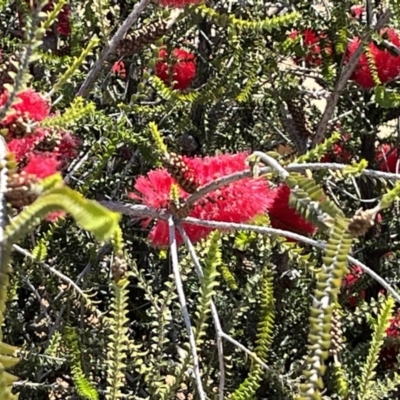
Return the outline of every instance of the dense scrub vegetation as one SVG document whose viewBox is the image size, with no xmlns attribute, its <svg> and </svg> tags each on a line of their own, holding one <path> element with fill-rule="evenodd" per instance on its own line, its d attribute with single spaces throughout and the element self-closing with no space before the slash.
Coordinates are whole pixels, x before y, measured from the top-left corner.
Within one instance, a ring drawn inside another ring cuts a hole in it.
<svg viewBox="0 0 400 400">
<path fill-rule="evenodd" d="M 105 0 L 97 1 L 0 0 L 0 323 L 0 399 L 191 399 L 394 399 L 399 397 L 400 295 L 399 138 L 400 96 L 400 5 L 397 0 L 365 2 L 289 1 Z"/>
</svg>

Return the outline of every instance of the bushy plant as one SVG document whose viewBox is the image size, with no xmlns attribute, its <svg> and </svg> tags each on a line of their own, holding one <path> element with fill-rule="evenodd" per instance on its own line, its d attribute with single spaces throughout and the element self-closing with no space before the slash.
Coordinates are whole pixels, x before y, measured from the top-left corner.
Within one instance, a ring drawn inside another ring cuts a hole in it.
<svg viewBox="0 0 400 400">
<path fill-rule="evenodd" d="M 398 205 L 400 190 L 398 142 L 400 55 L 400 4 L 395 0 L 387 2 L 295 2 L 164 0 L 106 0 L 102 1 L 0 0 L 0 399 L 219 399 L 393 399 L 399 397 L 399 264 L 400 251 Z"/>
</svg>

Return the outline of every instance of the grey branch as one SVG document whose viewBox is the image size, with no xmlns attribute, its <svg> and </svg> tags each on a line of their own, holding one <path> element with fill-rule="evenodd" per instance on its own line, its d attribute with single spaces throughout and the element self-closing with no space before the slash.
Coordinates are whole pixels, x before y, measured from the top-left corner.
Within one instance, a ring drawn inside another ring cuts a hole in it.
<svg viewBox="0 0 400 400">
<path fill-rule="evenodd" d="M 343 69 L 334 90 L 329 97 L 322 117 L 312 143 L 312 147 L 314 147 L 323 140 L 327 129 L 341 94 L 344 89 L 356 66 L 359 59 L 364 51 L 363 44 L 364 42 L 369 41 L 372 35 L 372 31 L 365 34 L 356 50 L 349 59 L 349 61 Z M 378 30 L 386 24 L 391 15 L 391 11 L 388 9 L 379 20 L 373 30 Z"/>
<path fill-rule="evenodd" d="M 172 264 L 178 295 L 182 310 L 186 327 L 188 333 L 190 346 L 193 359 L 193 368 L 197 386 L 198 393 L 200 400 L 205 400 L 206 398 L 202 384 L 197 351 L 195 338 L 191 323 L 184 292 L 182 280 L 180 274 L 177 246 L 175 234 L 175 224 L 171 215 L 168 219 L 169 230 L 170 246 L 169 245 Z"/>
<path fill-rule="evenodd" d="M 142 0 L 136 4 L 133 10 L 124 22 L 117 31 L 110 41 L 104 48 L 79 90 L 76 96 L 86 97 L 89 93 L 92 86 L 100 74 L 104 63 L 107 59 L 115 50 L 120 41 L 122 40 L 132 25 L 136 22 L 143 10 L 147 7 L 151 0 Z"/>
</svg>

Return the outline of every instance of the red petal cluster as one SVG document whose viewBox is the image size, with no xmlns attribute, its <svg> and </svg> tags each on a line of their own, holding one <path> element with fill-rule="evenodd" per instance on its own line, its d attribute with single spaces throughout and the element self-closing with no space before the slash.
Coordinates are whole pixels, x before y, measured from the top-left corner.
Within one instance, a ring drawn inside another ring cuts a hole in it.
<svg viewBox="0 0 400 400">
<path fill-rule="evenodd" d="M 114 63 L 111 69 L 112 72 L 117 75 L 121 77 L 121 78 L 125 78 L 126 76 L 126 71 L 125 64 L 123 61 L 119 61 Z"/>
<path fill-rule="evenodd" d="M 350 134 L 344 134 L 337 143 L 334 144 L 331 151 L 326 154 L 321 158 L 320 162 L 326 163 L 333 162 L 342 163 L 346 163 L 350 162 L 352 158 L 352 154 L 349 149 L 346 148 L 350 139 Z"/>
<path fill-rule="evenodd" d="M 1 122 L 1 127 L 10 129 L 10 125 L 16 124 L 20 120 L 28 123 L 41 121 L 49 115 L 50 109 L 49 105 L 42 95 L 31 89 L 27 89 L 15 95 L 17 102 L 13 105 L 6 116 Z M 0 108 L 8 101 L 8 92 L 6 91 L 0 95 Z M 14 134 L 11 130 L 10 135 Z"/>
<path fill-rule="evenodd" d="M 376 159 L 379 164 L 380 170 L 385 172 L 400 173 L 400 167 L 399 154 L 398 149 L 388 144 L 383 144 L 378 151 L 376 155 Z"/>
<path fill-rule="evenodd" d="M 308 28 L 302 32 L 294 31 L 288 36 L 293 39 L 297 39 L 299 35 L 301 35 L 303 50 L 306 54 L 304 58 L 307 67 L 311 67 L 320 66 L 323 61 L 323 52 L 326 52 L 326 56 L 332 54 L 332 46 L 325 32 L 318 32 Z M 295 59 L 296 63 L 300 63 L 303 59 L 303 58 L 299 56 Z"/>
<path fill-rule="evenodd" d="M 42 179 L 52 175 L 56 172 L 59 165 L 59 162 L 54 154 L 48 153 L 41 154 L 33 154 L 29 157 L 29 161 L 27 165 L 21 170 L 28 174 L 36 176 L 38 178 Z"/>
<path fill-rule="evenodd" d="M 173 89 L 183 90 L 187 89 L 190 85 L 195 77 L 196 73 L 196 62 L 194 54 L 191 53 L 182 49 L 174 49 L 171 56 L 169 57 L 166 49 L 164 48 L 160 50 L 159 55 L 160 60 L 156 64 L 156 74 L 166 85 L 171 86 L 173 81 Z M 168 59 L 173 64 L 171 65 L 168 64 Z"/>
<path fill-rule="evenodd" d="M 290 231 L 304 235 L 312 234 L 316 232 L 316 228 L 312 224 L 308 222 L 292 208 L 289 206 L 290 188 L 282 183 L 280 186 L 272 191 L 271 196 L 272 202 L 268 209 L 268 215 L 269 215 L 272 227 Z"/>
<path fill-rule="evenodd" d="M 397 356 L 400 350 L 400 313 L 390 319 L 390 325 L 386 331 L 387 341 L 384 347 L 381 352 L 380 356 L 384 360 L 386 368 L 393 368 L 397 361 Z"/>
<path fill-rule="evenodd" d="M 268 213 L 273 227 L 303 234 L 313 234 L 317 230 L 288 205 L 290 190 L 286 185 L 281 185 L 275 189 L 270 188 L 268 182 L 261 178 L 246 178 L 216 190 L 196 202 L 190 213 L 191 217 L 207 220 L 242 223 L 250 220 L 259 214 Z M 183 157 L 184 161 L 195 174 L 197 183 L 202 186 L 224 176 L 247 169 L 245 161 L 248 153 L 239 153 L 234 155 L 229 154 L 212 157 L 198 158 Z M 141 201 L 152 208 L 168 208 L 170 199 L 171 186 L 176 182 L 165 169 L 152 171 L 146 176 L 142 176 L 137 179 L 134 188 L 139 194 L 131 193 L 129 197 Z M 169 236 L 167 223 L 163 221 L 158 221 L 150 233 L 149 238 L 153 245 L 162 247 L 168 245 Z M 185 228 L 191 240 L 195 242 L 208 235 L 211 229 L 187 224 Z M 181 189 L 180 197 L 184 199 L 190 195 Z M 142 225 L 146 227 L 151 220 L 147 219 Z M 177 234 L 178 242 L 182 242 L 181 237 Z"/>
<path fill-rule="evenodd" d="M 241 223 L 251 220 L 257 215 L 266 212 L 271 203 L 271 192 L 268 182 L 262 178 L 244 178 L 210 193 L 195 203 L 189 216 L 205 220 Z M 197 182 L 201 185 L 209 183 L 220 177 L 244 170 L 248 168 L 245 161 L 248 153 L 239 153 L 234 155 L 228 154 L 211 157 L 197 158 L 183 157 L 188 167 L 195 171 Z M 140 194 L 131 193 L 130 198 L 141 200 L 144 204 L 156 208 L 167 208 L 169 203 L 171 188 L 175 181 L 164 168 L 150 172 L 147 176 L 139 176 L 133 188 Z M 168 225 L 166 221 L 158 220 L 150 233 L 149 239 L 153 245 L 163 247 L 168 245 L 169 241 Z M 184 224 L 187 234 L 194 243 L 210 233 L 211 229 L 190 224 Z M 181 189 L 180 196 L 185 199 L 190 195 Z M 182 243 L 181 237 L 177 235 L 178 243 Z M 143 222 L 145 226 L 151 221 L 147 220 Z"/>
<path fill-rule="evenodd" d="M 343 278 L 342 282 L 342 286 L 347 294 L 351 291 L 351 287 L 354 286 L 363 274 L 363 269 L 362 271 L 361 267 L 352 265 L 351 267 L 350 265 L 350 272 Z M 363 289 L 360 293 L 351 295 L 348 299 L 348 300 L 350 307 L 356 307 L 360 299 L 365 299 L 365 292 Z"/>
<path fill-rule="evenodd" d="M 375 43 L 371 42 L 368 47 L 376 68 L 380 82 L 384 84 L 393 80 L 399 76 L 400 72 L 400 56 L 383 47 L 379 46 Z M 360 86 L 365 89 L 372 89 L 375 85 L 368 62 L 367 55 L 364 53 L 360 58 L 351 78 Z M 392 28 L 385 28 L 380 31 L 380 35 L 397 47 L 400 47 L 400 38 L 398 33 Z M 347 59 L 349 59 L 359 46 L 361 42 L 359 38 L 355 38 L 349 43 L 347 51 Z"/>
<path fill-rule="evenodd" d="M 164 7 L 183 8 L 188 5 L 192 5 L 199 4 L 203 2 L 203 0 L 158 0 L 158 4 Z"/>
<path fill-rule="evenodd" d="M 18 167 L 18 172 L 37 178 L 43 179 L 63 169 L 71 159 L 75 157 L 77 153 L 78 139 L 68 132 L 42 128 L 37 124 L 50 115 L 50 106 L 40 94 L 31 89 L 27 89 L 19 93 L 16 97 L 18 101 L 12 106 L 5 117 L 0 123 L 0 127 L 5 134 L 9 152 L 13 153 Z M 8 93 L 5 91 L 0 97 L 0 107 L 4 105 L 8 99 Z M 48 220 L 53 220 L 63 215 L 63 213 L 53 213 Z"/>
</svg>

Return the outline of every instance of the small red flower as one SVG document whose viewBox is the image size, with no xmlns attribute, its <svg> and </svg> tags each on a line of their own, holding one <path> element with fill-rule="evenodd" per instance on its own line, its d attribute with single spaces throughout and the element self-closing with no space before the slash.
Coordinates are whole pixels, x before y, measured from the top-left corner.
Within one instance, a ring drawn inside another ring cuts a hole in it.
<svg viewBox="0 0 400 400">
<path fill-rule="evenodd" d="M 126 76 L 126 71 L 125 64 L 123 61 L 119 61 L 114 63 L 111 69 L 112 72 L 122 78 L 125 78 Z"/>
<path fill-rule="evenodd" d="M 398 152 L 398 149 L 388 144 L 383 144 L 376 154 L 376 159 L 379 163 L 380 170 L 385 172 L 400 173 L 400 164 Z"/>
<path fill-rule="evenodd" d="M 311 29 L 307 28 L 301 33 L 303 50 L 306 54 L 304 58 L 307 67 L 311 67 L 320 66 L 323 61 L 323 51 L 327 55 L 332 54 L 332 46 L 325 32 L 317 32 Z M 300 33 L 298 31 L 294 31 L 288 36 L 292 39 L 296 39 Z M 302 57 L 299 56 L 295 58 L 296 63 L 301 63 Z"/>
<path fill-rule="evenodd" d="M 394 367 L 397 361 L 397 355 L 399 354 L 400 346 L 400 313 L 390 319 L 390 325 L 386 331 L 386 335 L 387 339 L 385 345 L 380 354 L 384 362 L 386 367 L 390 369 Z"/>
<path fill-rule="evenodd" d="M 264 178 L 245 178 L 208 194 L 196 202 L 190 212 L 190 216 L 204 220 L 241 223 L 249 221 L 257 215 L 265 212 L 270 204 L 270 191 L 268 183 Z M 189 168 L 195 171 L 196 181 L 201 186 L 211 182 L 220 177 L 248 169 L 245 161 L 248 154 L 244 153 L 239 153 L 234 155 L 228 154 L 211 157 L 197 158 L 182 157 L 184 161 Z M 139 177 L 133 187 L 140 195 L 133 193 L 129 194 L 131 198 L 141 200 L 144 204 L 156 208 L 167 208 L 169 204 L 171 188 L 175 181 L 164 168 L 149 172 L 146 176 Z M 151 231 L 149 238 L 153 245 L 163 247 L 168 245 L 169 241 L 168 225 L 166 221 L 159 220 Z M 185 229 L 191 240 L 195 242 L 207 236 L 212 229 L 188 224 L 184 224 Z M 181 189 L 180 196 L 184 199 L 190 195 Z M 181 236 L 177 234 L 177 243 L 182 243 Z M 151 221 L 145 220 L 144 227 Z"/>
<path fill-rule="evenodd" d="M 167 61 L 168 57 L 167 50 L 164 48 L 159 51 L 159 56 L 160 60 L 156 63 L 156 74 L 166 85 L 170 86 L 174 81 L 173 87 L 174 89 L 183 90 L 187 89 L 190 85 L 195 77 L 196 73 L 196 68 L 195 55 L 182 49 L 177 49 L 173 50 L 172 55 L 169 59 L 172 65 L 168 65 Z"/>
<path fill-rule="evenodd" d="M 384 84 L 397 78 L 400 73 L 400 56 L 383 47 L 379 46 L 375 43 L 371 42 L 368 47 L 376 68 L 380 82 Z M 367 55 L 364 53 L 359 59 L 358 63 L 354 72 L 353 73 L 352 78 L 357 84 L 365 89 L 372 89 L 375 85 L 368 62 Z M 385 28 L 380 31 L 380 35 L 386 38 L 391 43 L 397 47 L 400 47 L 400 39 L 398 34 L 393 28 Z M 349 59 L 359 46 L 360 42 L 360 38 L 354 38 L 348 46 L 347 53 L 347 59 Z"/>
<path fill-rule="evenodd" d="M 46 135 L 46 130 L 39 128 L 34 130 L 34 134 L 21 138 L 12 139 L 8 144 L 8 150 L 14 154 L 15 158 L 18 163 L 25 159 L 34 149 L 36 145 L 42 141 Z"/>
<path fill-rule="evenodd" d="M 273 228 L 286 230 L 305 235 L 316 233 L 316 229 L 312 224 L 308 222 L 293 209 L 289 206 L 290 188 L 283 184 L 279 186 L 271 192 L 272 202 L 268 210 L 268 214 L 270 218 L 271 224 Z"/>
<path fill-rule="evenodd" d="M 50 108 L 48 102 L 44 99 L 42 95 L 36 92 L 32 89 L 26 89 L 16 95 L 17 102 L 14 103 L 6 116 L 0 123 L 5 126 L 15 123 L 18 118 L 28 119 L 29 121 L 36 122 L 40 122 L 49 115 Z M 8 99 L 8 93 L 4 92 L 0 97 L 0 107 L 4 105 Z"/>
<path fill-rule="evenodd" d="M 348 163 L 352 158 L 352 153 L 346 147 L 350 138 L 350 134 L 345 134 L 341 137 L 340 141 L 334 144 L 331 151 L 323 156 L 320 161 L 324 163 L 334 162 L 341 163 Z"/>
<path fill-rule="evenodd" d="M 33 175 L 40 179 L 43 179 L 56 173 L 59 165 L 59 162 L 53 154 L 49 153 L 42 153 L 37 155 L 33 153 L 29 158 L 28 164 L 24 167 L 22 171 L 28 174 Z"/>
<path fill-rule="evenodd" d="M 364 13 L 365 13 L 365 6 L 363 5 L 352 5 L 350 9 L 350 13 L 353 18 L 360 19 L 362 18 Z"/>
<path fill-rule="evenodd" d="M 188 5 L 192 5 L 199 4 L 203 2 L 203 0 L 158 0 L 159 5 L 166 7 L 183 8 Z"/>
<path fill-rule="evenodd" d="M 356 283 L 360 278 L 363 274 L 361 267 L 352 265 L 350 268 L 350 272 L 343 278 L 342 282 L 342 286 L 348 295 L 351 291 L 351 287 L 356 284 Z M 349 296 L 348 301 L 351 308 L 356 307 L 361 299 L 365 299 L 365 290 L 363 290 L 358 293 L 353 294 Z"/>
</svg>

